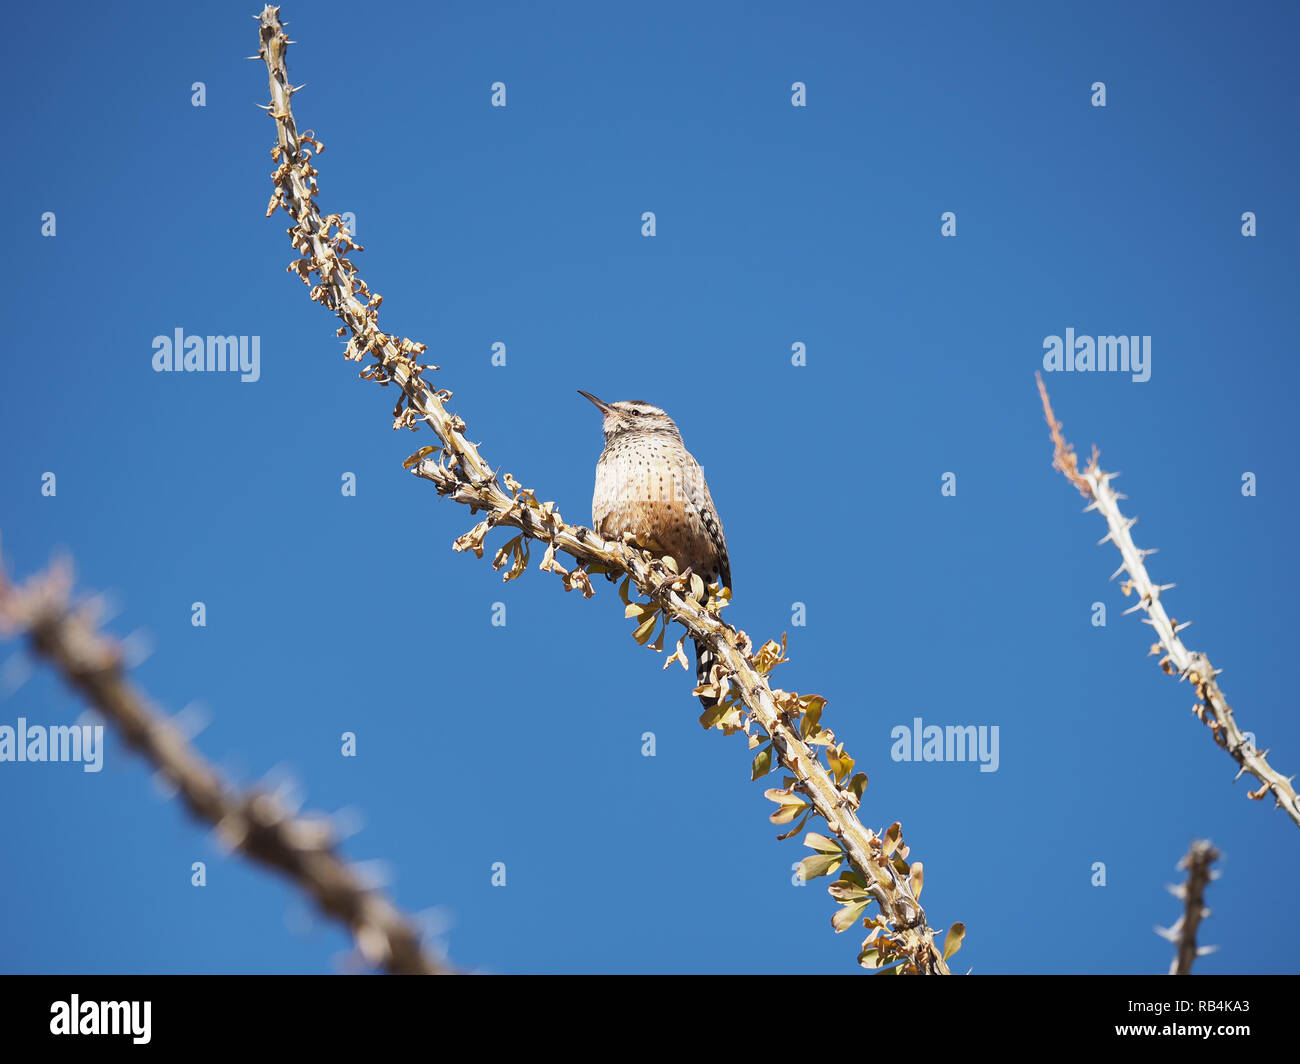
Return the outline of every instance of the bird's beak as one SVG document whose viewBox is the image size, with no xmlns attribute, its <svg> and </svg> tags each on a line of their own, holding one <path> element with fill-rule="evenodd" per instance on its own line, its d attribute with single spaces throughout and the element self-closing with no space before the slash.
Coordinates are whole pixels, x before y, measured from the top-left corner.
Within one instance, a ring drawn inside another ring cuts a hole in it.
<svg viewBox="0 0 1300 1064">
<path fill-rule="evenodd" d="M 611 413 L 612 409 L 609 405 L 590 393 L 579 389 L 579 394 L 585 397 L 604 413 Z"/>
</svg>

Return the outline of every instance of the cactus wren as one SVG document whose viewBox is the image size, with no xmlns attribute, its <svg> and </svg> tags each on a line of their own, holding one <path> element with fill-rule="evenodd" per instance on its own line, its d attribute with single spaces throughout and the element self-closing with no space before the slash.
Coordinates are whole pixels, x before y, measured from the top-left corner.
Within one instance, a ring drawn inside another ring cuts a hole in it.
<svg viewBox="0 0 1300 1064">
<path fill-rule="evenodd" d="M 682 572 L 688 566 L 706 582 L 731 588 L 731 575 L 724 532 L 701 467 L 685 447 L 675 423 L 661 408 L 636 400 L 607 403 L 582 390 L 578 391 L 602 411 L 605 446 L 598 460 L 592 506 L 593 527 L 602 537 L 618 539 L 627 531 L 645 548 L 673 556 Z M 714 654 L 696 641 L 697 683 L 707 682 Z M 706 709 L 712 704 L 702 696 Z"/>
</svg>

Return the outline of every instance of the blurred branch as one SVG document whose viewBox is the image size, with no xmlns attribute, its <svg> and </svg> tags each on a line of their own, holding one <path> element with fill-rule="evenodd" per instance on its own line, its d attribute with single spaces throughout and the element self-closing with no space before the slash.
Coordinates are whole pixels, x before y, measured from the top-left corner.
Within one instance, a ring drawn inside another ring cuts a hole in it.
<svg viewBox="0 0 1300 1064">
<path fill-rule="evenodd" d="M 1187 679 L 1195 688 L 1199 701 L 1192 709 L 1200 720 L 1208 725 L 1217 744 L 1229 752 L 1240 767 L 1236 778 L 1249 772 L 1262 786 L 1247 793 L 1251 799 L 1262 800 L 1271 790 L 1276 803 L 1296 824 L 1300 826 L 1300 802 L 1290 780 L 1271 768 L 1266 759 L 1267 750 L 1261 751 L 1246 738 L 1215 678 L 1223 671 L 1213 668 L 1206 654 L 1190 651 L 1177 635 L 1192 622 L 1177 623 L 1169 617 L 1161 601 L 1161 595 L 1176 585 L 1154 585 L 1143 562 L 1155 549 L 1138 550 L 1129 533 L 1138 518 L 1124 518 L 1118 501 L 1126 497 L 1114 491 L 1110 482 L 1120 474 L 1101 471 L 1098 465 L 1099 453 L 1095 447 L 1087 468 L 1080 470 L 1073 447 L 1064 438 L 1061 423 L 1055 419 L 1042 377 L 1038 373 L 1038 387 L 1054 445 L 1053 467 L 1063 473 L 1090 502 L 1084 512 L 1099 510 L 1108 524 L 1108 533 L 1099 543 L 1114 542 L 1123 560 L 1111 579 L 1127 571 L 1129 578 L 1120 585 L 1125 596 L 1136 590 L 1138 601 L 1125 614 L 1141 610 L 1147 615 L 1142 619 L 1156 631 L 1158 641 L 1150 649 L 1152 655 L 1165 651 L 1159 664 L 1166 673 Z"/>
<path fill-rule="evenodd" d="M 1167 929 L 1157 928 L 1157 934 L 1176 945 L 1176 953 L 1169 975 L 1188 975 L 1196 958 L 1214 952 L 1218 946 L 1197 947 L 1197 933 L 1201 920 L 1210 915 L 1210 911 L 1204 904 L 1205 891 L 1209 882 L 1216 877 L 1210 867 L 1221 855 L 1206 839 L 1192 842 L 1188 853 L 1180 860 L 1178 867 L 1187 870 L 1188 876 L 1184 884 L 1169 888 L 1171 894 L 1184 901 L 1184 912 L 1172 928 Z"/>
<path fill-rule="evenodd" d="M 833 873 L 849 862 L 830 892 L 843 907 L 832 922 L 839 932 L 854 924 L 870 901 L 878 902 L 881 916 L 863 920 L 871 930 L 858 958 L 867 968 L 897 964 L 900 971 L 947 974 L 948 969 L 917 899 L 921 883 L 921 863 L 908 864 L 899 824 L 880 835 L 863 827 L 855 813 L 867 778 L 860 773 L 850 778 L 853 761 L 818 722 L 825 699 L 771 689 L 765 674 L 784 660 L 783 647 L 769 641 L 755 653 L 750 637 L 718 619 L 715 600 L 707 606 L 690 576 L 628 543 L 605 540 L 586 528 L 566 524 L 551 502 L 544 503 L 505 473 L 505 487 L 465 434 L 466 422 L 444 408 L 452 393 L 431 388 L 421 375 L 434 367 L 415 362 L 426 346 L 382 332 L 377 324 L 381 296 L 371 293 L 347 256 L 358 248 L 335 213 L 322 217 L 313 200 L 318 192 L 314 160 L 324 148 L 311 132 L 297 132 L 285 59 L 288 43 L 275 6 L 261 12 L 259 56 L 267 65 L 272 103 L 267 109 L 277 124 L 278 143 L 272 150 L 274 191 L 266 214 L 282 207 L 295 220 L 288 236 L 301 257 L 289 265 L 311 289 L 310 298 L 338 314 L 349 360 L 375 359 L 361 370 L 362 378 L 400 389 L 393 426 L 415 430 L 423 423 L 442 444 L 423 448 L 406 460 L 414 475 L 433 483 L 439 493 L 488 516 L 453 545 L 482 557 L 485 536 L 494 528 L 508 527 L 522 532 L 497 551 L 494 563 L 510 580 L 526 570 L 530 539 L 547 545 L 540 569 L 559 575 L 566 589 L 593 595 L 588 570 L 627 574 L 648 603 L 625 602 L 627 616 L 637 616 L 636 639 L 648 643 L 656 623 L 678 622 L 713 651 L 720 666 L 698 692 L 717 701 L 700 721 L 706 726 L 749 735 L 751 745 L 770 744 L 755 757 L 751 774 L 757 779 L 769 770 L 773 753 L 790 774 L 782 787 L 767 793 L 779 806 L 771 818 L 776 824 L 815 814 L 824 818 L 835 839 L 810 834 L 804 842 L 816 852 L 801 864 L 806 878 Z M 954 924 L 944 952 L 954 952 L 965 930 Z M 558 550 L 580 563 L 571 570 L 557 561 Z M 828 768 L 819 761 L 818 745 L 827 747 Z M 662 649 L 663 628 L 654 646 Z"/>
<path fill-rule="evenodd" d="M 263 791 L 238 792 L 190 746 L 175 725 L 153 709 L 126 677 L 121 646 L 98 631 L 98 608 L 92 603 L 73 606 L 70 599 L 73 581 L 70 563 L 58 562 L 20 587 L 10 583 L 0 558 L 0 634 L 25 638 L 34 652 L 52 663 L 65 680 L 114 725 L 122 737 L 177 788 L 192 816 L 213 825 L 223 843 L 288 878 L 312 898 L 321 911 L 347 925 L 363 958 L 396 974 L 440 974 L 446 970 L 422 951 L 418 930 L 385 896 L 363 885 L 363 878 L 336 851 L 335 833 L 327 817 L 295 817 L 274 794 Z"/>
</svg>

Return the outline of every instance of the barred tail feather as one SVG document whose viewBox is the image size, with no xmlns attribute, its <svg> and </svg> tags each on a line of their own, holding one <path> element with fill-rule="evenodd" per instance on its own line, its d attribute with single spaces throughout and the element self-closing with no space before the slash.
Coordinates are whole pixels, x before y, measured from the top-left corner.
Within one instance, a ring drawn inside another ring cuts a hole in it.
<svg viewBox="0 0 1300 1064">
<path fill-rule="evenodd" d="M 697 686 L 709 682 L 709 673 L 717 659 L 713 651 L 698 640 L 694 642 L 697 666 L 696 672 L 697 678 Z M 700 700 L 705 709 L 713 708 L 715 702 L 701 695 Z"/>
</svg>

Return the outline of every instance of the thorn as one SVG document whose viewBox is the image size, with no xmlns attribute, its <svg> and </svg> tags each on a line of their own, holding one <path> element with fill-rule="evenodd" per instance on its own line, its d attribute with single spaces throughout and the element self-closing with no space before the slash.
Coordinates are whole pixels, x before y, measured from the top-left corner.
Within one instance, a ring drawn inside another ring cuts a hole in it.
<svg viewBox="0 0 1300 1064">
<path fill-rule="evenodd" d="M 1084 508 L 1081 512 L 1086 514 L 1095 510 L 1098 509 L 1099 502 L 1095 499 Z"/>
<path fill-rule="evenodd" d="M 1147 549 L 1143 549 L 1138 552 L 1142 558 L 1159 552 L 1159 548 L 1149 548 Z"/>
<path fill-rule="evenodd" d="M 1140 601 L 1122 612 L 1122 616 L 1126 616 L 1142 609 L 1145 607 L 1145 602 Z"/>
<path fill-rule="evenodd" d="M 1175 583 L 1170 583 L 1168 584 L 1158 585 L 1156 589 L 1157 592 L 1162 592 L 1171 589 L 1176 588 L 1177 584 Z"/>
<path fill-rule="evenodd" d="M 1135 516 L 1126 520 L 1125 527 L 1126 531 L 1130 529 L 1135 526 L 1138 521 L 1138 517 Z"/>
<path fill-rule="evenodd" d="M 1178 624 L 1174 627 L 1174 632 L 1177 633 L 1188 627 L 1194 623 L 1191 621 L 1186 621 Z"/>
<path fill-rule="evenodd" d="M 1126 563 L 1124 563 L 1110 576 L 1109 580 L 1113 582 L 1116 578 L 1118 576 L 1126 570 Z"/>
<path fill-rule="evenodd" d="M 1205 956 L 1216 952 L 1220 947 L 1217 945 L 1209 945 L 1205 946 L 1202 946 L 1197 949 L 1197 956 Z"/>
<path fill-rule="evenodd" d="M 1112 539 L 1112 533 L 1108 532 L 1104 537 L 1097 542 L 1098 547 L 1099 546 L 1104 544 Z"/>
</svg>

